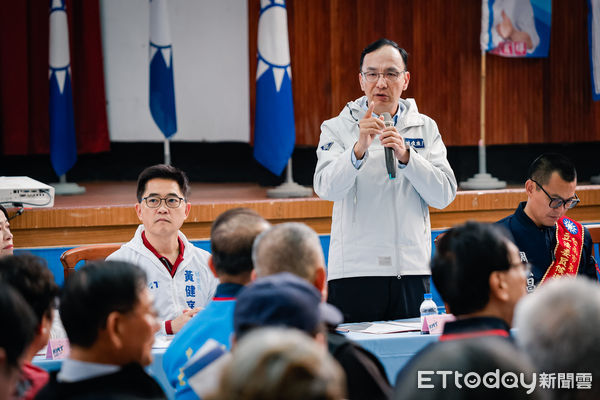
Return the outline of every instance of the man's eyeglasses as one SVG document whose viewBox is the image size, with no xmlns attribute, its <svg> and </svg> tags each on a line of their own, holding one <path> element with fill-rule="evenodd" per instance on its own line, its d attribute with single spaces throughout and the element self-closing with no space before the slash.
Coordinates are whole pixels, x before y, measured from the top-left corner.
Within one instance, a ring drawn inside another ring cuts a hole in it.
<svg viewBox="0 0 600 400">
<path fill-rule="evenodd" d="M 156 196 L 148 196 L 142 199 L 145 203 L 148 208 L 159 208 L 164 199 L 165 205 L 169 208 L 178 208 L 184 199 L 174 195 L 170 195 L 163 198 Z"/>
<path fill-rule="evenodd" d="M 574 198 L 566 199 L 566 200 L 559 197 L 554 197 L 550 196 L 546 190 L 535 180 L 531 179 L 542 191 L 546 194 L 550 201 L 549 203 L 549 207 L 555 209 L 559 208 L 564 205 L 566 209 L 571 209 L 575 207 L 580 201 L 576 193 Z"/>
<path fill-rule="evenodd" d="M 371 71 L 361 72 L 362 76 L 367 82 L 374 83 L 378 81 L 380 75 L 383 76 L 386 81 L 391 83 L 397 81 L 403 73 L 408 72 L 405 70 L 398 72 L 394 71 L 390 71 L 383 73 L 379 73 Z"/>
</svg>

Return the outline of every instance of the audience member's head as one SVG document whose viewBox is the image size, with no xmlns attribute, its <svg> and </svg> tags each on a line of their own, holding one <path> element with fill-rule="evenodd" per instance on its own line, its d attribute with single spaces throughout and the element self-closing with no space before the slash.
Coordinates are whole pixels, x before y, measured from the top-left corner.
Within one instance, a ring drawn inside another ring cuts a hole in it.
<svg viewBox="0 0 600 400">
<path fill-rule="evenodd" d="M 13 254 L 13 236 L 10 230 L 10 226 L 8 214 L 7 210 L 0 204 L 0 237 L 1 241 L 0 248 L 0 257 Z"/>
<path fill-rule="evenodd" d="M 245 208 L 234 208 L 226 211 L 218 216 L 212 224 L 211 233 L 211 258 L 209 264 L 217 276 L 227 275 L 234 276 L 247 275 L 248 282 L 253 268 L 252 257 L 252 248 L 254 240 L 260 233 L 269 228 L 269 223 L 255 211 Z"/>
<path fill-rule="evenodd" d="M 35 313 L 37 326 L 35 338 L 27 353 L 27 362 L 35 355 L 35 353 L 47 344 L 49 338 L 52 325 L 54 304 L 59 291 L 59 289 L 54 280 L 54 276 L 48 268 L 44 259 L 28 254 L 10 256 L 0 258 L 0 280 L 10 285 L 18 291 Z"/>
<path fill-rule="evenodd" d="M 600 288 L 597 282 L 582 278 L 562 278 L 549 281 L 542 285 L 520 302 L 515 312 L 514 326 L 518 329 L 516 336 L 518 345 L 528 354 L 540 372 L 555 373 L 587 374 L 591 384 L 591 390 L 552 390 L 554 397 L 564 399 L 600 399 L 600 384 L 596 381 L 600 374 L 600 303 Z"/>
<path fill-rule="evenodd" d="M 440 239 L 431 265 L 433 282 L 450 311 L 457 317 L 484 316 L 493 316 L 504 320 L 507 324 L 511 325 L 514 308 L 517 302 L 526 292 L 526 279 L 527 267 L 521 261 L 519 252 L 515 245 L 506 238 L 498 228 L 490 224 L 470 221 L 451 229 Z"/>
<path fill-rule="evenodd" d="M 289 272 L 306 280 L 313 284 L 323 293 L 323 297 L 326 298 L 326 277 L 324 256 L 321 244 L 318 236 L 314 230 L 302 223 L 284 223 L 273 226 L 259 235 L 254 243 L 252 256 L 257 277 L 263 277 L 282 272 Z"/>
<path fill-rule="evenodd" d="M 36 319 L 34 313 L 26 302 L 16 290 L 4 282 L 0 282 L 0 320 L 3 326 L 0 330 L 0 400 L 5 400 L 12 399 L 20 375 L 24 354 L 34 337 L 36 326 Z"/>
<path fill-rule="evenodd" d="M 466 340 L 445 341 L 443 346 L 433 346 L 432 350 L 424 353 L 402 371 L 397 380 L 394 398 L 399 400 L 403 399 L 427 400 L 442 399 L 447 400 L 470 399 L 502 400 L 527 398 L 541 399 L 543 394 L 537 388 L 537 383 L 534 379 L 535 370 L 529 359 L 509 342 L 497 337 L 479 337 Z"/>
<path fill-rule="evenodd" d="M 537 226 L 553 226 L 558 219 L 565 215 L 568 209 L 578 204 L 579 200 L 575 193 L 577 181 L 577 176 L 574 164 L 566 157 L 560 154 L 547 153 L 540 156 L 529 166 L 528 177 L 525 186 L 528 200 L 524 211 Z"/>
<path fill-rule="evenodd" d="M 241 291 L 237 299 L 234 311 L 233 322 L 236 341 L 255 328 L 267 326 L 274 326 L 296 328 L 312 336 L 316 337 L 325 331 L 325 324 L 336 325 L 341 322 L 341 313 L 334 307 L 321 301 L 320 293 L 311 285 L 307 281 L 289 273 L 280 273 L 258 279 Z"/>
<path fill-rule="evenodd" d="M 296 330 L 277 328 L 262 328 L 250 333 L 241 340 L 233 351 L 233 356 L 223 371 L 217 392 L 208 398 L 212 400 L 268 400 L 272 399 L 301 400 L 324 400 L 345 398 L 345 380 L 343 372 L 335 360 L 328 354 L 326 350 L 306 335 Z"/>
<path fill-rule="evenodd" d="M 64 286 L 59 309 L 61 318 L 69 339 L 71 348 L 71 358 L 118 365 L 136 362 L 142 365 L 149 365 L 152 360 L 151 351 L 155 333 L 159 328 L 153 306 L 153 300 L 150 292 L 146 285 L 146 275 L 140 268 L 127 262 L 109 261 L 99 261 L 87 264 L 75 273 L 70 275 Z"/>
</svg>

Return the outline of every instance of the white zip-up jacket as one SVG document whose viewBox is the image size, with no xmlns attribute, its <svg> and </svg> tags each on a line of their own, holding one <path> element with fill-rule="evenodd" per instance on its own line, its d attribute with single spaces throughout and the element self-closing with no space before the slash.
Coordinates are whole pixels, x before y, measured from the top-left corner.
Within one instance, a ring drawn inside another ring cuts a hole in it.
<svg viewBox="0 0 600 400">
<path fill-rule="evenodd" d="M 440 209 L 450 204 L 456 196 L 457 185 L 455 177 L 446 157 L 447 152 L 436 124 L 431 118 L 419 113 L 414 99 L 406 100 L 400 99 L 402 111 L 394 125 L 407 144 L 411 145 L 409 162 L 403 168 L 399 165 L 396 179 L 389 179 L 385 164 L 384 149 L 378 137 L 373 140 L 358 169 L 353 165 L 351 152 L 359 136 L 359 122 L 367 110 L 360 106 L 367 101 L 364 96 L 347 104 L 338 116 L 324 122 L 321 126 L 321 134 L 317 152 L 318 160 L 314 177 L 314 188 L 319 197 L 334 202 L 328 262 L 328 280 L 364 276 L 430 275 L 431 231 L 428 205 Z"/>
<path fill-rule="evenodd" d="M 132 240 L 122 245 L 120 249 L 108 256 L 105 260 L 120 261 L 126 261 L 137 265 L 143 269 L 147 276 L 147 284 L 154 297 L 154 305 L 161 323 L 161 333 L 165 334 L 165 321 L 173 319 L 182 314 L 183 310 L 187 309 L 204 308 L 213 298 L 218 282 L 208 267 L 208 259 L 211 254 L 191 244 L 180 230 L 178 234 L 185 246 L 183 260 L 179 265 L 173 277 L 157 257 L 144 245 L 141 235 L 144 230 L 144 225 L 139 225 Z"/>
</svg>

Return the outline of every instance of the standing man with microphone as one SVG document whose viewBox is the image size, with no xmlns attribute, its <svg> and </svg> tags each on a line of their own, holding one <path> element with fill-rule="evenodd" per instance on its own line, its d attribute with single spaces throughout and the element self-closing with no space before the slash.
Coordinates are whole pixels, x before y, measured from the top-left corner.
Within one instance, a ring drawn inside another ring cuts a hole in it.
<svg viewBox="0 0 600 400">
<path fill-rule="evenodd" d="M 329 301 L 343 311 L 345 322 L 399 319 L 418 316 L 423 294 L 429 291 L 431 232 L 428 206 L 443 208 L 452 202 L 456 195 L 457 183 L 446 156 L 446 150 L 436 124 L 431 118 L 419 113 L 414 99 L 401 99 L 401 93 L 408 88 L 410 74 L 406 68 L 407 52 L 390 39 L 378 39 L 361 52 L 359 82 L 365 96 L 347 103 L 339 115 L 323 123 L 317 153 L 318 160 L 314 177 L 314 188 L 319 197 L 334 202 L 328 268 Z M 391 151 L 396 160 L 383 156 L 386 150 Z M 389 113 L 388 124 L 384 122 L 384 113 Z"/>
</svg>

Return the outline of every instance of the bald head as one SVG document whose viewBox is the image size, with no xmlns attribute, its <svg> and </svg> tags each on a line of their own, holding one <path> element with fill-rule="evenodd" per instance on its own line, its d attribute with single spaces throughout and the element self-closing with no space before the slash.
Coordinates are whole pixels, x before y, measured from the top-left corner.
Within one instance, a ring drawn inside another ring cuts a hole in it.
<svg viewBox="0 0 600 400">
<path fill-rule="evenodd" d="M 217 217 L 214 222 L 211 229 L 211 250 L 214 266 L 217 273 L 225 273 L 229 275 L 237 275 L 252 271 L 252 247 L 254 240 L 258 234 L 267 229 L 270 225 L 266 220 L 253 210 L 245 208 L 234 208 L 226 211 Z"/>
<path fill-rule="evenodd" d="M 324 257 L 319 238 L 315 231 L 303 223 L 284 223 L 273 226 L 259 235 L 254 242 L 252 257 L 257 277 L 262 277 L 282 272 L 289 272 L 314 283 L 316 278 L 317 270 L 324 268 Z"/>
</svg>

